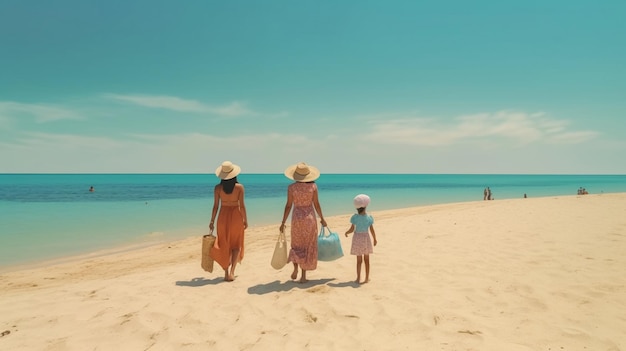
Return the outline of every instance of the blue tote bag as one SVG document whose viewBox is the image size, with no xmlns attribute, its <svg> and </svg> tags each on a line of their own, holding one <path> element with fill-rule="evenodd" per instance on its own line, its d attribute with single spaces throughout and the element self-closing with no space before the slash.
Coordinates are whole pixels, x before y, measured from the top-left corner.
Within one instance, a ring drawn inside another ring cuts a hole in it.
<svg viewBox="0 0 626 351">
<path fill-rule="evenodd" d="M 332 261 L 337 259 L 343 256 L 343 251 L 341 245 L 340 239 L 337 233 L 332 231 L 328 229 L 329 234 L 326 236 L 326 227 L 322 227 L 318 236 L 318 261 Z"/>
</svg>

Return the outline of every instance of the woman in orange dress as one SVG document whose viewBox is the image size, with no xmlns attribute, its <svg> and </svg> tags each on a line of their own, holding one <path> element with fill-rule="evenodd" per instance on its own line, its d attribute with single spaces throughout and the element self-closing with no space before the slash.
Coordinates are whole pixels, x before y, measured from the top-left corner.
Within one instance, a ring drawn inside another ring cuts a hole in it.
<svg viewBox="0 0 626 351">
<path fill-rule="evenodd" d="M 281 233 L 285 228 L 285 223 L 291 211 L 291 249 L 289 253 L 289 262 L 292 262 L 294 268 L 290 278 L 296 280 L 298 273 L 298 268 L 301 268 L 301 283 L 307 282 L 306 275 L 306 271 L 316 269 L 318 252 L 317 243 L 318 230 L 317 226 L 316 211 L 320 218 L 321 226 L 327 226 L 325 219 L 323 217 L 321 208 L 318 197 L 318 190 L 314 181 L 319 177 L 320 173 L 318 169 L 314 167 L 302 162 L 287 168 L 284 173 L 286 177 L 296 181 L 288 186 L 287 202 L 285 207 L 283 219 L 280 228 Z"/>
<path fill-rule="evenodd" d="M 238 182 L 236 177 L 240 172 L 240 167 L 229 161 L 224 161 L 221 166 L 216 169 L 216 175 L 222 180 L 214 187 L 214 202 L 211 220 L 209 227 L 212 233 L 215 220 L 217 214 L 217 238 L 210 252 L 211 257 L 225 270 L 225 281 L 233 281 L 235 278 L 235 270 L 237 263 L 242 261 L 244 254 L 244 232 L 247 227 L 247 217 L 244 199 L 244 186 Z"/>
</svg>

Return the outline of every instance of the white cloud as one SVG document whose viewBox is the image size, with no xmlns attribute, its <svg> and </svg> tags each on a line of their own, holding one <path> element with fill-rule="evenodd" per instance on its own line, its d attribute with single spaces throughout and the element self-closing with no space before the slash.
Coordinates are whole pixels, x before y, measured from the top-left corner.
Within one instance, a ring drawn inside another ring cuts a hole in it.
<svg viewBox="0 0 626 351">
<path fill-rule="evenodd" d="M 250 115 L 255 114 L 250 110 L 245 107 L 245 104 L 237 102 L 234 102 L 228 105 L 219 107 L 213 107 L 210 112 L 213 112 L 223 116 L 233 116 Z"/>
<path fill-rule="evenodd" d="M 411 116 L 407 118 L 386 120 L 380 117 L 372 123 L 374 131 L 364 136 L 368 140 L 386 144 L 402 144 L 420 146 L 441 146 L 474 142 L 494 141 L 501 138 L 516 145 L 522 145 L 534 142 L 582 143 L 595 137 L 600 134 L 594 131 L 567 131 L 568 122 L 563 120 L 554 120 L 541 113 L 530 114 L 519 112 L 501 111 L 496 113 L 488 113 L 459 116 L 449 123 L 443 123 L 438 120 Z"/>
<path fill-rule="evenodd" d="M 209 107 L 197 101 L 182 99 L 177 97 L 167 96 L 129 95 L 106 94 L 105 97 L 113 99 L 132 103 L 138 105 L 151 108 L 158 108 L 184 112 L 208 112 Z"/>
<path fill-rule="evenodd" d="M 554 134 L 548 139 L 548 142 L 559 144 L 577 144 L 585 142 L 592 139 L 596 138 L 600 133 L 593 131 L 576 131 L 574 132 L 566 132 L 562 133 Z"/>
<path fill-rule="evenodd" d="M 253 115 L 255 113 L 247 108 L 244 103 L 238 102 L 233 102 L 227 105 L 221 106 L 216 106 L 210 105 L 197 101 L 171 96 L 132 95 L 106 94 L 104 96 L 111 99 L 127 102 L 144 107 L 171 110 L 180 112 L 203 113 L 213 113 L 222 116 L 232 116 Z"/>
<path fill-rule="evenodd" d="M 9 128 L 12 124 L 12 120 L 7 116 L 2 114 L 0 114 L 0 129 L 5 129 Z"/>
<path fill-rule="evenodd" d="M 35 132 L 28 132 L 22 134 L 12 145 L 15 149 L 50 150 L 60 150 L 77 149 L 88 150 L 90 149 L 109 150 L 125 146 L 125 142 L 116 140 L 111 138 L 103 137 L 84 136 L 71 134 L 58 134 Z"/>
<path fill-rule="evenodd" d="M 9 172 L 180 172 L 208 172 L 225 159 L 244 164 L 246 169 L 258 172 L 276 172 L 289 163 L 318 151 L 320 142 L 300 135 L 284 135 L 273 133 L 254 134 L 226 137 L 197 133 L 171 134 L 167 135 L 145 134 L 126 135 L 121 138 L 84 136 L 69 134 L 35 133 L 24 133 L 12 142 L 0 142 L 0 147 L 4 151 L 0 156 L 0 173 Z"/>
<path fill-rule="evenodd" d="M 313 164 L 327 172 L 381 172 L 380 164 L 389 164 L 394 172 L 505 172 L 576 172 L 581 165 L 567 156 L 572 153 L 583 155 L 586 150 L 598 150 L 598 143 L 581 144 L 598 136 L 596 131 L 573 131 L 567 121 L 550 118 L 543 114 L 530 114 L 507 111 L 460 116 L 451 120 L 396 115 L 388 116 L 380 115 L 363 127 L 364 133 L 355 133 L 352 119 L 340 126 L 340 120 L 327 122 L 329 133 L 320 133 L 313 129 L 291 133 L 278 128 L 275 132 L 265 133 L 259 130 L 227 135 L 208 129 L 206 133 L 193 131 L 174 134 L 130 134 L 102 136 L 90 136 L 86 134 L 59 134 L 24 131 L 0 142 L 0 172 L 196 172 L 209 173 L 222 161 L 228 159 L 241 165 L 248 172 L 279 172 L 291 163 L 303 161 Z M 611 150 L 613 155 L 618 155 L 617 149 L 624 150 L 624 144 L 616 148 L 605 145 L 603 150 Z M 598 164 L 595 169 L 614 169 Z M 481 157 L 486 151 L 490 152 L 488 158 Z M 367 133 L 368 126 L 372 128 L 371 133 Z M 563 161 L 554 164 L 555 159 Z"/>
<path fill-rule="evenodd" d="M 68 109 L 46 104 L 27 104 L 9 101 L 0 101 L 0 118 L 4 119 L 5 123 L 10 118 L 18 118 L 25 115 L 35 119 L 36 122 L 43 123 L 68 119 L 75 120 L 84 119 L 79 114 Z"/>
</svg>

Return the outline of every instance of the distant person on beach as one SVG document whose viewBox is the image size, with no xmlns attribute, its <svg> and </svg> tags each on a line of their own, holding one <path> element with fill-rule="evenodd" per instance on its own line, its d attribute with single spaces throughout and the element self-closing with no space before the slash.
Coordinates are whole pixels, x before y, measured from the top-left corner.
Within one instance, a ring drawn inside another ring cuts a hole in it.
<svg viewBox="0 0 626 351">
<path fill-rule="evenodd" d="M 490 188 L 491 187 L 487 187 L 487 200 L 492 200 L 492 192 Z"/>
<path fill-rule="evenodd" d="M 320 218 L 321 225 L 325 227 L 327 224 L 323 216 L 318 197 L 318 189 L 315 181 L 320 175 L 319 169 L 303 162 L 288 167 L 284 172 L 285 176 L 294 181 L 287 189 L 287 198 L 280 230 L 284 231 L 286 221 L 291 212 L 291 248 L 287 261 L 293 263 L 293 271 L 290 278 L 296 281 L 298 274 L 298 269 L 301 269 L 300 283 L 307 282 L 306 272 L 310 270 L 316 270 L 318 257 L 317 237 L 318 233 L 316 211 Z"/>
<path fill-rule="evenodd" d="M 488 194 L 488 188 L 485 188 L 483 192 L 484 198 L 484 200 L 487 200 Z"/>
<path fill-rule="evenodd" d="M 525 192 L 523 196 L 525 198 L 527 198 L 527 194 Z"/>
<path fill-rule="evenodd" d="M 358 212 L 350 218 L 351 227 L 344 233 L 347 238 L 349 234 L 354 232 L 352 239 L 351 254 L 357 256 L 356 270 L 357 274 L 356 283 L 361 284 L 361 272 L 362 262 L 365 261 L 365 279 L 363 283 L 369 282 L 370 264 L 369 255 L 373 253 L 373 247 L 377 245 L 377 241 L 375 231 L 373 226 L 374 220 L 372 216 L 366 213 L 366 208 L 370 202 L 370 196 L 363 194 L 358 194 L 353 200 L 354 205 Z M 373 239 L 373 245 L 370 236 L 370 232 Z"/>
<path fill-rule="evenodd" d="M 242 261 L 244 254 L 244 234 L 245 230 L 248 226 L 246 209 L 244 201 L 245 194 L 244 186 L 237 181 L 237 176 L 240 172 L 241 168 L 229 161 L 225 161 L 215 171 L 216 176 L 222 180 L 214 187 L 214 202 L 211 219 L 209 226 L 212 233 L 215 225 L 214 223 L 217 215 L 217 238 L 214 245 L 210 251 L 210 255 L 224 270 L 225 274 L 224 278 L 226 282 L 235 280 L 235 270 L 237 263 Z"/>
</svg>

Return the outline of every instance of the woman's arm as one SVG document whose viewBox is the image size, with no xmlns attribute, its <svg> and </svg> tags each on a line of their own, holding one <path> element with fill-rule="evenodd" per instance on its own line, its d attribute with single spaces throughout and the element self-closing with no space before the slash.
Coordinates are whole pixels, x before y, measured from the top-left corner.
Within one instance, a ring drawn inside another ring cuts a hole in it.
<svg viewBox="0 0 626 351">
<path fill-rule="evenodd" d="M 284 211 L 282 222 L 279 230 L 282 232 L 284 231 L 286 221 L 289 216 L 293 203 L 293 196 L 289 188 L 288 187 L 287 197 L 287 201 L 285 206 Z"/>
<path fill-rule="evenodd" d="M 240 188 L 239 195 L 239 199 L 238 197 L 240 210 L 241 211 L 243 218 L 244 229 L 247 229 L 248 226 L 247 215 L 246 209 L 244 201 L 245 195 L 245 190 L 243 185 L 241 184 L 239 184 L 235 185 Z"/>
<path fill-rule="evenodd" d="M 209 226 L 211 233 L 214 229 L 214 224 L 218 210 L 220 202 L 220 200 L 219 193 L 221 189 L 221 185 L 219 184 L 215 186 L 214 191 L 214 202 L 212 210 L 211 220 Z"/>
<path fill-rule="evenodd" d="M 327 224 L 323 216 L 321 208 L 318 197 L 318 192 L 317 187 L 316 187 L 313 194 L 313 201 L 314 207 L 318 214 L 320 218 L 320 223 L 321 221 L 322 226 L 326 227 L 328 225 Z"/>
</svg>

